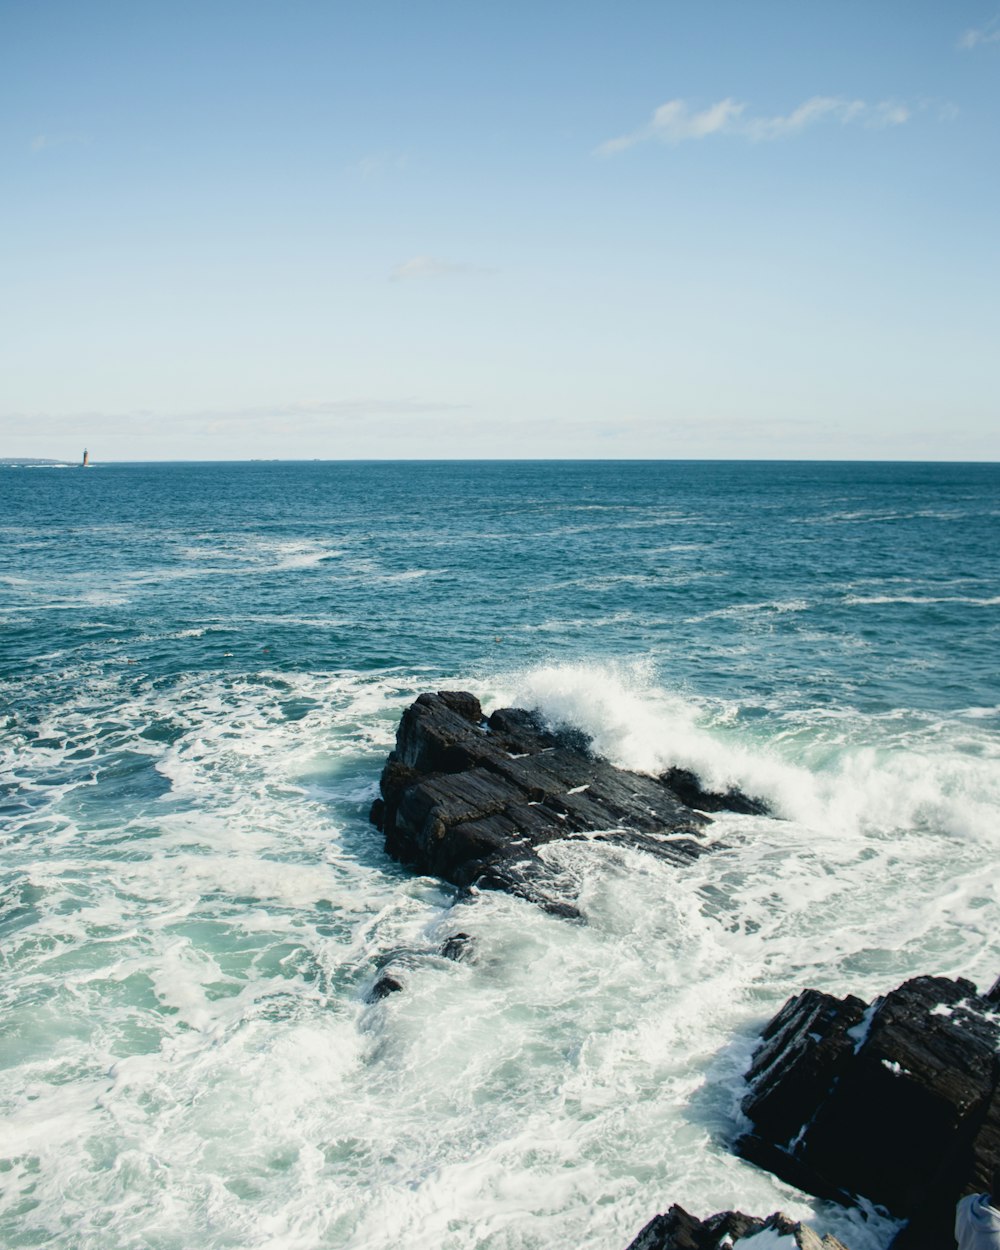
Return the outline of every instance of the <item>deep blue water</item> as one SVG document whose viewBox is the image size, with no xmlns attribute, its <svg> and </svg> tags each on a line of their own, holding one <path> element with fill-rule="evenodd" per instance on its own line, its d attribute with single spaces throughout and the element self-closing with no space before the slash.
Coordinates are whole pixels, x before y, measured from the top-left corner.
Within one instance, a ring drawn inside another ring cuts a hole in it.
<svg viewBox="0 0 1000 1250">
<path fill-rule="evenodd" d="M 116 646 L 156 677 L 198 668 L 251 672 L 262 658 L 277 671 L 344 665 L 362 671 L 421 664 L 457 676 L 555 659 L 647 655 L 666 679 L 698 693 L 754 700 L 798 688 L 803 703 L 849 703 L 870 711 L 902 706 L 948 709 L 994 701 L 998 634 L 1000 469 L 992 465 L 665 462 L 527 463 L 286 463 L 109 465 L 86 471 L 7 470 L 0 481 L 7 588 L 4 662 L 35 670 L 40 651 L 88 665 Z M 174 646 L 163 633 L 208 625 L 219 632 Z"/>
<path fill-rule="evenodd" d="M 805 984 L 871 996 L 920 971 L 992 980 L 1000 970 L 1000 889 L 995 871 L 1000 793 L 1000 466 L 979 464 L 632 462 L 377 463 L 100 464 L 92 468 L 0 468 L 0 670 L 3 724 L 0 927 L 0 1243 L 79 1250 L 350 1247 L 470 1250 L 616 1249 L 671 1200 L 698 1210 L 793 1208 L 862 1250 L 879 1250 L 893 1230 L 799 1197 L 730 1156 L 743 1063 L 760 1020 Z M 400 712 L 422 689 L 470 687 L 489 705 L 513 699 L 579 725 L 617 762 L 654 770 L 674 761 L 765 795 L 783 819 L 722 817 L 719 850 L 685 873 L 590 845 L 552 849 L 579 882 L 588 925 L 571 927 L 499 895 L 467 900 L 388 861 L 366 815 Z M 365 1000 L 380 959 L 408 950 L 407 992 L 375 1006 Z M 419 955 L 458 926 L 474 934 L 481 959 L 462 966 Z"/>
</svg>

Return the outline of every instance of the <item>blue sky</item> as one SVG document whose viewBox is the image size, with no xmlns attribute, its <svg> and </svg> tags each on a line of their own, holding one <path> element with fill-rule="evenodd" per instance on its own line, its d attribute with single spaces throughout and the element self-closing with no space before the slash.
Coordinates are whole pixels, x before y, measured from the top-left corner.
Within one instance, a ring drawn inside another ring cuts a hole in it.
<svg viewBox="0 0 1000 1250">
<path fill-rule="evenodd" d="M 506 456 L 1000 459 L 1000 3 L 816 0 L 629 3 L 317 3 L 5 0 L 0 9 L 0 152 L 4 230 L 0 316 L 0 455 L 75 457 L 86 444 L 96 459 Z"/>
</svg>

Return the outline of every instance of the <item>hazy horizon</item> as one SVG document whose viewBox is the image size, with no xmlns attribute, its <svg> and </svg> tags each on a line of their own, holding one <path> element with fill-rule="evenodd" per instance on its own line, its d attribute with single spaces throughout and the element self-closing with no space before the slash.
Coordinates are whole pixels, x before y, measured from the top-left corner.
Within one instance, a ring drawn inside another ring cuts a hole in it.
<svg viewBox="0 0 1000 1250">
<path fill-rule="evenodd" d="M 1000 459 L 995 353 L 1000 337 L 1000 258 L 994 214 L 1000 188 L 1000 7 L 980 3 L 888 5 L 674 4 L 504 6 L 503 11 L 453 3 L 347 8 L 308 1 L 291 12 L 222 0 L 214 4 L 10 3 L 0 16 L 3 111 L 0 132 L 8 228 L 0 440 L 11 455 L 58 458 L 89 445 L 96 460 L 275 459 L 538 459 L 760 459 L 990 461 Z"/>
<path fill-rule="evenodd" d="M 849 464 L 978 465 L 987 466 L 1000 464 L 1000 460 L 933 459 L 905 457 L 862 458 L 856 457 L 690 457 L 560 456 L 486 457 L 440 456 L 431 457 L 364 456 L 335 458 L 318 456 L 280 457 L 252 457 L 233 459 L 186 457 L 143 459 L 99 459 L 92 457 L 86 467 L 93 468 L 103 465 L 132 466 L 176 464 L 180 465 L 297 464 L 319 463 L 324 464 L 508 464 L 598 463 L 729 464 Z M 30 464 L 55 467 L 83 467 L 79 459 L 24 456 L 0 456 L 0 465 Z"/>
</svg>

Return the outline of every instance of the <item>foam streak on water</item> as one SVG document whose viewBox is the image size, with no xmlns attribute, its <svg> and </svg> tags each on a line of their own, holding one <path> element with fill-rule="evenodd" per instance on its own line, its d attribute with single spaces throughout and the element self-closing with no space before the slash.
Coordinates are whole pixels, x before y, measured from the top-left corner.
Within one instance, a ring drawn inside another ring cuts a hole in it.
<svg viewBox="0 0 1000 1250">
<path fill-rule="evenodd" d="M 1000 614 L 995 522 L 1000 475 L 990 466 L 99 466 L 87 474 L 5 473 L 1 520 L 4 714 L 0 811 L 0 1244 L 68 1250 L 312 1249 L 619 1250 L 652 1215 L 676 1200 L 701 1216 L 725 1207 L 808 1218 L 858 1250 L 880 1250 L 894 1226 L 813 1201 L 731 1156 L 745 1068 L 759 1024 L 803 986 L 871 997 L 920 972 L 967 976 L 985 988 L 1000 972 L 1000 888 L 995 870 L 1000 792 L 1000 697 L 994 681 Z M 502 894 L 466 896 L 389 862 L 365 817 L 401 711 L 422 689 L 471 688 L 489 705 L 516 701 L 586 730 L 615 763 L 654 772 L 676 763 L 765 797 L 780 818 L 720 816 L 710 831 L 719 848 L 683 871 L 605 843 L 552 844 L 546 854 L 578 887 L 586 924 L 568 924 Z M 366 996 L 386 959 L 405 990 L 373 1004 Z M 445 960 L 440 944 L 458 930 L 472 934 L 474 959 Z"/>
</svg>

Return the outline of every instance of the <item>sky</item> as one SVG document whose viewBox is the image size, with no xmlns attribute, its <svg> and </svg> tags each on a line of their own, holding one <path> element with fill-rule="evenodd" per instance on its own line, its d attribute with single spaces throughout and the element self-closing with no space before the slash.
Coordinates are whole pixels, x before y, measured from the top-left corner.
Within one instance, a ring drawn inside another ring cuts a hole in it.
<svg viewBox="0 0 1000 1250">
<path fill-rule="evenodd" d="M 537 0 L 487 4 L 478 0 L 197 0 L 0 0 L 0 455 L 105 460 L 296 458 L 507 458 L 1000 459 L 1000 0 Z"/>
</svg>

